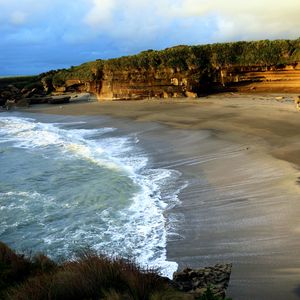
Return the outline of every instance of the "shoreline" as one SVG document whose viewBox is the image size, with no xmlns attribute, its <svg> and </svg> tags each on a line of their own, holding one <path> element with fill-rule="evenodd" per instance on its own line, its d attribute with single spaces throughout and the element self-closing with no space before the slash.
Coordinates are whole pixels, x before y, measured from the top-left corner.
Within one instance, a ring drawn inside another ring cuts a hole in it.
<svg viewBox="0 0 300 300">
<path fill-rule="evenodd" d="M 299 176 L 300 157 L 296 155 L 300 150 L 298 129 L 300 124 L 299 114 L 292 103 L 290 95 L 286 96 L 287 101 L 277 101 L 273 95 L 226 95 L 208 96 L 195 100 L 186 99 L 127 101 L 77 103 L 60 106 L 38 106 L 25 110 L 29 112 L 65 115 L 86 115 L 90 116 L 105 115 L 124 120 L 133 120 L 136 127 L 151 122 L 163 124 L 159 129 L 142 132 L 146 149 L 155 154 L 153 165 L 159 167 L 170 166 L 184 174 L 190 186 L 180 193 L 181 206 L 174 208 L 173 212 L 184 217 L 178 221 L 179 234 L 186 238 L 167 242 L 167 259 L 178 261 L 180 268 L 188 265 L 194 267 L 221 262 L 233 262 L 233 274 L 227 294 L 235 299 L 261 299 L 261 295 L 271 299 L 282 299 L 288 295 L 290 299 L 297 299 L 297 278 L 300 274 L 300 265 L 297 261 L 297 250 L 300 246 L 297 238 L 300 226 L 298 219 L 300 211 L 297 207 L 299 187 L 296 183 Z M 170 146 L 162 146 L 163 152 L 156 148 L 163 144 Z"/>
<path fill-rule="evenodd" d="M 300 115 L 296 108 L 293 98 L 297 94 L 262 94 L 256 93 L 252 94 L 224 93 L 195 99 L 187 98 L 169 99 L 131 100 L 127 101 L 123 100 L 92 101 L 88 102 L 89 96 L 84 94 L 75 101 L 69 104 L 59 106 L 45 105 L 35 105 L 23 111 L 54 114 L 87 115 L 105 115 L 115 117 L 128 118 L 140 122 L 155 122 L 179 129 L 201 129 L 214 131 L 219 137 L 236 142 L 250 139 L 259 147 L 276 158 L 289 162 L 300 170 L 300 155 L 296 155 L 300 150 L 298 139 L 300 135 L 297 131 L 300 124 Z M 276 101 L 278 97 L 283 99 Z"/>
</svg>

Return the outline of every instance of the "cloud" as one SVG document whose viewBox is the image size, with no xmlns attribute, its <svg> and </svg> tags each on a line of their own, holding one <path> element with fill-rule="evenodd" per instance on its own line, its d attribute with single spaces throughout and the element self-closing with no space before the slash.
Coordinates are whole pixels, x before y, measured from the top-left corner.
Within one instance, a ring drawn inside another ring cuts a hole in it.
<svg viewBox="0 0 300 300">
<path fill-rule="evenodd" d="M 11 23 L 17 25 L 21 25 L 25 23 L 26 22 L 27 14 L 25 12 L 19 11 L 16 11 L 12 12 L 12 13 L 10 17 Z"/>
<path fill-rule="evenodd" d="M 199 44 L 224 41 L 284 38 L 299 38 L 300 19 L 298 15 L 299 9 L 299 0 L 125 0 L 45 0 L 41 1 L 33 0 L 0 0 L 0 45 L 1 49 L 0 60 L 7 70 L 20 58 L 23 65 L 24 70 L 36 70 L 42 67 L 44 71 L 48 63 L 50 69 L 72 65 L 97 58 L 109 58 L 124 55 L 133 54 L 145 49 L 161 49 L 178 44 Z"/>
<path fill-rule="evenodd" d="M 27 21 L 30 21 L 30 16 L 34 15 L 38 12 L 42 10 L 45 5 L 43 5 L 39 2 L 32 0 L 12 0 L 8 1 L 0 0 L 0 12 L 1 10 L 0 19 L 0 26 L 2 22 L 3 23 L 14 25 L 18 26 L 27 23 Z"/>
<path fill-rule="evenodd" d="M 84 20 L 87 24 L 93 27 L 100 26 L 108 23 L 112 21 L 112 19 L 113 13 L 116 7 L 116 1 L 114 0 L 91 0 L 90 3 L 91 7 L 90 10 L 85 17 Z"/>
<path fill-rule="evenodd" d="M 154 0 L 150 1 L 142 0 L 129 0 L 125 1 L 119 0 L 115 0 L 105 1 L 104 4 L 98 0 L 90 1 L 92 5 L 84 18 L 84 24 L 88 26 L 88 36 L 94 39 L 111 39 L 115 41 L 123 55 L 131 53 L 135 53 L 146 48 L 153 48 L 158 49 L 179 43 L 201 43 L 200 36 L 204 37 L 207 35 L 203 32 L 203 28 L 207 29 L 203 22 L 194 23 L 189 20 L 183 20 L 183 22 L 177 18 L 168 14 L 170 6 L 175 4 L 177 0 Z"/>
<path fill-rule="evenodd" d="M 230 39 L 248 39 L 286 37 L 292 38 L 299 36 L 300 19 L 298 15 L 299 9 L 299 0 L 185 0 L 81 0 L 68 0 L 64 1 L 54 0 L 45 0 L 41 1 L 31 0 L 0 0 L 0 24 L 7 24 L 18 27 L 28 24 L 38 27 L 50 28 L 50 32 L 65 37 L 67 42 L 81 42 L 96 38 L 100 35 L 110 36 L 124 41 L 140 39 L 153 41 L 163 35 L 168 39 L 168 35 L 172 36 L 176 25 L 177 35 L 190 41 L 192 35 L 196 35 L 201 43 L 200 31 L 208 40 L 208 35 L 203 33 L 201 27 L 205 26 L 210 36 L 210 41 L 216 41 Z M 59 32 L 59 25 L 63 33 Z"/>
<path fill-rule="evenodd" d="M 169 11 L 169 15 L 178 18 L 186 18 L 195 17 L 204 18 L 208 16 L 214 16 L 217 27 L 216 31 L 212 32 L 212 40 L 239 39 L 275 38 L 279 37 L 286 38 L 294 38 L 299 36 L 300 19 L 299 16 L 299 0 L 245 0 L 191 0 L 182 0 L 177 6 L 173 5 Z"/>
<path fill-rule="evenodd" d="M 119 0 L 89 0 L 90 7 L 84 19 L 85 24 L 89 26 L 94 37 L 106 35 L 116 39 L 125 47 L 138 46 L 138 44 L 145 46 L 153 43 L 153 49 L 158 42 L 167 46 L 174 44 L 182 44 L 215 42 L 222 41 L 285 38 L 297 38 L 299 35 L 300 19 L 298 15 L 299 7 L 299 0 L 225 0 L 129 0 L 125 1 Z"/>
</svg>

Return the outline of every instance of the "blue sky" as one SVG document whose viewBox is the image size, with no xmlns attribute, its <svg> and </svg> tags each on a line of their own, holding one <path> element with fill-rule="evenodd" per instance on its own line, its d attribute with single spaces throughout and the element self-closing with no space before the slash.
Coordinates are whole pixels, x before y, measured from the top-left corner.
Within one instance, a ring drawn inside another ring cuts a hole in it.
<svg viewBox="0 0 300 300">
<path fill-rule="evenodd" d="M 0 75 L 12 75 L 35 74 L 52 69 L 64 68 L 100 58 L 108 58 L 137 53 L 147 49 L 161 49 L 180 44 L 198 44 L 228 41 L 285 38 L 298 38 L 300 34 L 300 0 L 124 0 L 0 0 Z"/>
</svg>

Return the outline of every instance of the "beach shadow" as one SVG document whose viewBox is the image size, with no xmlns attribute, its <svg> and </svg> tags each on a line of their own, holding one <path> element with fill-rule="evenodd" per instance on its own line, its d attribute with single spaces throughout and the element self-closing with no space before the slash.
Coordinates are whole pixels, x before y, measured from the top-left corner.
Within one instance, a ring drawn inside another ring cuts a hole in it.
<svg viewBox="0 0 300 300">
<path fill-rule="evenodd" d="M 300 186 L 300 177 L 298 177 L 298 180 L 296 181 Z"/>
<path fill-rule="evenodd" d="M 300 299 L 300 285 L 293 290 L 294 293 L 297 297 L 298 298 Z"/>
</svg>

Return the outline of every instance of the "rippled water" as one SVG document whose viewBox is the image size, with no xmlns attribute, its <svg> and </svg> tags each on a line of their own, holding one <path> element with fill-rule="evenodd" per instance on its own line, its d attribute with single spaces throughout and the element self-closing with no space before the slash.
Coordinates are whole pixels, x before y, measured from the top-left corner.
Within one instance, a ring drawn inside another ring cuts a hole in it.
<svg viewBox="0 0 300 300">
<path fill-rule="evenodd" d="M 3 113 L 0 117 L 0 160 L 1 164 L 0 183 L 0 239 L 18 250 L 43 251 L 55 259 L 71 256 L 77 249 L 88 247 L 113 255 L 134 256 L 137 262 L 145 266 L 159 267 L 164 275 L 169 276 L 176 270 L 178 264 L 166 260 L 167 222 L 163 212 L 178 202 L 177 194 L 182 187 L 170 189 L 167 197 L 162 197 L 162 187 L 171 186 L 173 181 L 180 176 L 179 172 L 169 169 L 154 169 L 149 167 L 147 153 L 140 147 L 137 135 L 120 135 L 117 128 L 106 127 L 88 129 L 87 120 L 55 123 L 49 116 L 47 122 L 22 116 Z"/>
</svg>

